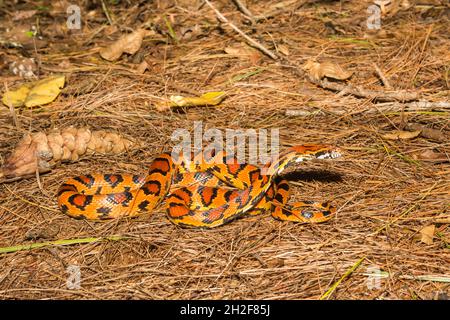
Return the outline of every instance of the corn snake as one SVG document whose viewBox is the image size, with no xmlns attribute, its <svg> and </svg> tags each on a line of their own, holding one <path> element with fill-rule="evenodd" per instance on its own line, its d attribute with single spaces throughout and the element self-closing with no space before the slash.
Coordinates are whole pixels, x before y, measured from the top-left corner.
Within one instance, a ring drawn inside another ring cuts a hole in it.
<svg viewBox="0 0 450 320">
<path fill-rule="evenodd" d="M 279 178 L 279 174 L 285 169 L 295 163 L 313 159 L 333 159 L 340 156 L 340 149 L 326 145 L 302 145 L 289 148 L 261 168 L 248 164 L 240 164 L 227 157 L 225 153 L 210 154 L 208 161 L 176 161 L 170 153 L 162 153 L 154 159 L 146 176 L 126 174 L 94 174 L 70 178 L 58 190 L 58 205 L 62 212 L 77 219 L 101 220 L 129 216 L 136 216 L 154 209 L 165 199 L 168 219 L 173 223 L 182 226 L 202 228 L 214 228 L 246 214 L 255 215 L 269 210 L 275 219 L 299 222 L 323 222 L 329 220 L 337 210 L 327 202 L 305 201 L 288 205 L 289 193 L 289 186 L 286 180 Z M 315 208 L 315 211 L 307 211 L 302 208 Z"/>
</svg>

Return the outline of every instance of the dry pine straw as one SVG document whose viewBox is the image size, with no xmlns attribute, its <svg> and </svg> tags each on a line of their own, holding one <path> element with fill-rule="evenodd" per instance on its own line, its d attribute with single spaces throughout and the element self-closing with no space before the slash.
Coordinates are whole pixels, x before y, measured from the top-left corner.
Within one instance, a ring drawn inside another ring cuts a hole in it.
<svg viewBox="0 0 450 320">
<path fill-rule="evenodd" d="M 431 246 L 416 240 L 420 228 L 432 223 L 437 216 L 448 216 L 450 169 L 448 163 L 411 162 L 412 153 L 435 148 L 443 153 L 450 153 L 449 143 L 437 143 L 420 137 L 409 141 L 384 141 L 380 136 L 400 123 L 401 115 L 357 112 L 374 106 L 370 101 L 339 95 L 317 88 L 264 58 L 258 63 L 267 70 L 233 84 L 224 84 L 229 78 L 255 69 L 248 60 L 231 57 L 209 58 L 224 46 L 238 41 L 232 31 L 220 33 L 214 31 L 206 37 L 187 41 L 177 46 L 172 44 L 159 46 L 166 51 L 166 58 L 149 56 L 154 63 L 151 72 L 164 74 L 167 84 L 163 86 L 146 77 L 111 68 L 99 61 L 97 67 L 89 71 L 71 72 L 68 86 L 78 87 L 94 78 L 99 80 L 97 87 L 80 96 L 64 95 L 40 112 L 23 110 L 17 115 L 23 129 L 13 127 L 8 109 L 0 109 L 0 154 L 4 157 L 27 129 L 40 130 L 55 126 L 88 126 L 92 129 L 111 129 L 142 141 L 141 147 L 119 156 L 91 156 L 73 164 L 63 165 L 40 177 L 42 190 L 33 178 L 0 186 L 0 247 L 50 240 L 123 235 L 129 239 L 59 247 L 51 247 L 0 255 L 0 296 L 6 298 L 47 298 L 222 299 L 318 299 L 361 258 L 366 258 L 353 273 L 343 280 L 331 295 L 332 299 L 430 299 L 440 292 L 449 292 L 448 282 L 422 281 L 403 278 L 426 275 L 450 276 L 449 231 L 446 224 L 438 225 L 438 232 Z M 55 201 L 56 190 L 66 177 L 91 172 L 142 173 L 155 155 L 173 145 L 169 137 L 176 128 L 193 129 L 193 121 L 202 120 L 206 128 L 279 128 L 281 145 L 286 146 L 304 143 L 328 143 L 343 146 L 344 157 L 335 161 L 307 163 L 285 174 L 292 181 L 293 199 L 331 199 L 339 206 L 338 215 L 332 220 L 322 225 L 302 225 L 275 221 L 267 215 L 240 219 L 228 225 L 212 230 L 181 229 L 169 223 L 162 210 L 133 220 L 126 219 L 101 223 L 73 220 L 58 212 Z M 331 39 L 311 8 L 301 18 L 305 27 L 297 31 L 290 28 L 300 17 L 284 13 L 257 26 L 268 43 L 272 40 L 262 32 L 268 31 L 276 42 L 285 41 L 290 51 L 290 59 L 297 61 L 320 55 L 321 59 L 335 59 L 358 74 L 350 81 L 382 89 L 372 69 L 374 60 L 385 71 L 394 87 L 411 88 L 412 77 L 420 65 L 416 80 L 430 101 L 442 100 L 445 84 L 442 78 L 442 66 L 449 62 L 447 42 L 441 41 L 444 33 L 437 23 L 428 45 L 421 51 L 428 27 L 406 15 L 386 25 L 386 32 L 394 32 L 394 37 L 379 41 L 375 47 Z M 195 108 L 182 112 L 157 113 L 152 106 L 163 98 L 181 92 L 170 87 L 170 83 L 200 91 L 226 89 L 230 95 L 218 108 Z M 408 121 L 423 123 L 448 132 L 448 114 L 410 114 L 403 115 Z M 377 266 L 391 276 L 381 279 L 379 288 L 368 290 L 366 273 L 368 266 Z M 69 290 L 66 285 L 68 265 L 81 266 L 81 290 Z M 285 110 L 304 108 L 323 110 L 308 117 L 288 117 Z M 239 15 L 231 4 L 219 7 L 232 21 L 239 21 Z M 44 52 L 41 59 L 48 68 L 55 68 L 65 58 L 46 59 Z M 186 12 L 173 9 L 185 23 L 192 23 Z M 74 68 L 81 66 L 86 56 L 70 59 Z M 209 9 L 202 8 L 201 13 L 215 21 Z M 348 110 L 346 115 L 333 115 L 333 109 Z M 341 9 L 348 13 L 365 11 L 345 7 Z M 361 36 L 359 27 L 349 31 Z"/>
</svg>

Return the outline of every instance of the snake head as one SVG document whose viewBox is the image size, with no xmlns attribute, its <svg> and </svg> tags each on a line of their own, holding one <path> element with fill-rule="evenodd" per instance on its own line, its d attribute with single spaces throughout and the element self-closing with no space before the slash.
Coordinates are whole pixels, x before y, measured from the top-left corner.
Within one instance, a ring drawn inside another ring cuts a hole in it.
<svg viewBox="0 0 450 320">
<path fill-rule="evenodd" d="M 296 162 L 301 162 L 306 160 L 317 159 L 333 159 L 337 158 L 341 156 L 341 151 L 338 147 L 330 145 L 323 145 L 307 144 L 305 145 L 294 146 L 292 149 L 296 152 Z"/>
</svg>

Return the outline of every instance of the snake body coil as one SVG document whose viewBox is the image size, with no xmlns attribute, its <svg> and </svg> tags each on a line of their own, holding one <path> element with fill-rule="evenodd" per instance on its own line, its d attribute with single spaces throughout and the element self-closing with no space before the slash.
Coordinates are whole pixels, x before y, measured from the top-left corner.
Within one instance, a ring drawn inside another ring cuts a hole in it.
<svg viewBox="0 0 450 320">
<path fill-rule="evenodd" d="M 169 220 L 177 225 L 204 228 L 217 227 L 246 214 L 258 214 L 267 210 L 272 212 L 272 216 L 277 219 L 299 222 L 321 222 L 329 220 L 333 215 L 336 209 L 329 204 L 315 201 L 305 201 L 287 205 L 289 194 L 289 184 L 277 176 L 292 163 L 315 159 L 332 159 L 340 156 L 339 150 L 335 147 L 324 145 L 303 145 L 293 147 L 287 150 L 261 168 L 248 164 L 240 164 L 234 159 L 227 159 L 225 152 L 212 155 L 213 159 L 196 161 L 199 155 L 204 156 L 203 152 L 193 157 L 194 161 L 176 163 L 169 153 L 160 154 L 152 161 L 147 176 L 126 174 L 95 174 L 76 177 L 67 180 L 58 190 L 58 204 L 63 213 L 75 218 L 98 220 L 138 215 L 152 210 L 165 200 Z M 314 208 L 315 210 L 305 210 L 305 208 Z"/>
</svg>

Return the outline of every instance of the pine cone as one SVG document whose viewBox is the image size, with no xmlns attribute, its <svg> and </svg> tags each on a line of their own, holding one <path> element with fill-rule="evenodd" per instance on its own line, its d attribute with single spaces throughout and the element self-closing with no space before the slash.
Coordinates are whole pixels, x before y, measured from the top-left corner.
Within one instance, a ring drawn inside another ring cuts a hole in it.
<svg viewBox="0 0 450 320">
<path fill-rule="evenodd" d="M 13 179 L 30 175 L 35 174 L 37 169 L 41 173 L 49 171 L 54 167 L 61 162 L 72 161 L 77 161 L 82 155 L 95 153 L 104 154 L 119 154 L 129 149 L 134 143 L 130 140 L 126 139 L 115 133 L 101 130 L 97 131 L 92 131 L 86 128 L 81 128 L 70 127 L 60 130 L 56 129 L 47 134 L 43 132 L 39 132 L 26 135 L 18 144 L 13 152 L 6 160 L 3 167 L 0 170 L 0 178 Z"/>
</svg>

